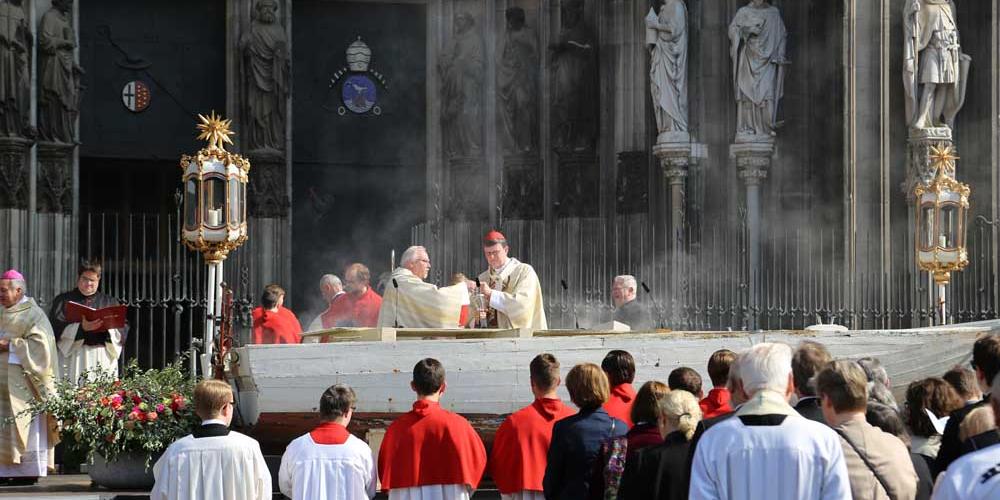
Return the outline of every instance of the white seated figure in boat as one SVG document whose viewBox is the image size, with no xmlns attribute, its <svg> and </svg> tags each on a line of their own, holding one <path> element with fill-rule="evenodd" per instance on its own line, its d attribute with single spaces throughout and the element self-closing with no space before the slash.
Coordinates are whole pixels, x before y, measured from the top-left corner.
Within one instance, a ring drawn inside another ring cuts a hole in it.
<svg viewBox="0 0 1000 500">
<path fill-rule="evenodd" d="M 440 288 L 424 281 L 428 277 L 431 267 L 431 263 L 427 250 L 421 246 L 412 246 L 402 254 L 400 266 L 394 270 L 386 284 L 377 323 L 378 327 L 455 329 L 460 327 L 460 322 L 463 306 L 469 305 L 469 295 L 465 283 Z"/>
<path fill-rule="evenodd" d="M 534 269 L 529 265 L 509 256 L 509 247 L 506 237 L 498 231 L 493 230 L 486 234 L 483 240 L 483 251 L 490 268 L 479 275 L 479 290 L 489 306 L 488 317 L 490 326 L 507 329 L 514 328 L 531 328 L 535 330 L 546 330 L 547 325 L 539 279 Z"/>
</svg>

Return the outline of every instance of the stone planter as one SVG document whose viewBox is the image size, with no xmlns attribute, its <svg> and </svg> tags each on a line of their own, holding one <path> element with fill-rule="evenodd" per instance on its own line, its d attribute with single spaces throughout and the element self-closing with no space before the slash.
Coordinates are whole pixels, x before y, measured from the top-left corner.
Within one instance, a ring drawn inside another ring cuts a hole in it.
<svg viewBox="0 0 1000 500">
<path fill-rule="evenodd" d="M 89 471 L 90 478 L 98 485 L 111 490 L 123 490 L 127 489 L 150 490 L 154 484 L 154 479 L 152 467 L 160 453 L 153 455 L 148 471 L 145 466 L 148 453 L 139 451 L 129 451 L 119 455 L 115 462 L 108 462 L 99 454 L 94 454 L 94 462 Z"/>
</svg>

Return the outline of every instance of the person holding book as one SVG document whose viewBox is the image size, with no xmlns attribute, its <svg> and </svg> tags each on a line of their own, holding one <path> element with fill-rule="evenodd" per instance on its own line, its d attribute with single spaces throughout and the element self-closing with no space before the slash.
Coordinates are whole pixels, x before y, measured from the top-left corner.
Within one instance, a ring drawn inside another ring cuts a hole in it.
<svg viewBox="0 0 1000 500">
<path fill-rule="evenodd" d="M 124 319 L 124 308 L 114 308 L 121 305 L 116 298 L 98 291 L 101 277 L 101 265 L 96 262 L 84 260 L 79 267 L 77 287 L 54 298 L 49 315 L 57 343 L 63 374 L 66 378 L 78 383 L 85 372 L 101 370 L 118 375 L 118 359 L 122 351 L 123 340 L 128 331 Z M 88 320 L 85 316 L 99 316 L 103 319 Z"/>
</svg>

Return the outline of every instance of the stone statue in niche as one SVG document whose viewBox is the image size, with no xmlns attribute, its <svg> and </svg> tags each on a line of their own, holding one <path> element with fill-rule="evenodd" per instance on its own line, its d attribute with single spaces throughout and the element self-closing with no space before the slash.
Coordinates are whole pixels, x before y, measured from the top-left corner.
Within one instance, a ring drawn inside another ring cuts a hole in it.
<svg viewBox="0 0 1000 500">
<path fill-rule="evenodd" d="M 278 5 L 276 0 L 258 0 L 254 7 L 250 28 L 240 39 L 240 48 L 242 59 L 242 77 L 245 84 L 245 148 L 249 153 L 279 155 L 285 148 L 286 101 L 289 88 L 289 67 L 288 42 L 284 27 L 278 21 Z"/>
<path fill-rule="evenodd" d="M 904 54 L 903 77 L 906 96 L 906 119 L 911 128 L 926 129 L 945 127 L 952 128 L 956 116 L 964 102 L 971 57 L 961 52 L 954 0 L 907 0 L 904 6 Z"/>
<path fill-rule="evenodd" d="M 646 41 L 651 53 L 650 82 L 657 128 L 660 135 L 657 142 L 686 142 L 689 138 L 688 134 L 687 67 L 688 34 L 687 25 L 687 11 L 683 0 L 657 0 L 660 5 L 659 14 L 652 7 L 645 20 L 646 26 Z"/>
<path fill-rule="evenodd" d="M 597 84 L 597 48 L 596 43 L 586 24 L 584 4 L 583 0 L 561 0 L 561 30 L 556 43 L 552 45 L 553 118 L 554 128 L 553 140 L 555 149 L 566 151 L 580 151 L 593 150 L 596 144 L 598 99 Z"/>
<path fill-rule="evenodd" d="M 764 0 L 753 0 L 739 9 L 729 27 L 730 53 L 732 60 L 735 96 L 738 108 L 736 142 L 771 142 L 780 123 L 777 116 L 779 103 L 783 95 L 785 56 L 787 33 L 779 10 Z"/>
<path fill-rule="evenodd" d="M 519 7 L 513 7 L 506 10 L 507 29 L 498 71 L 498 92 L 504 142 L 504 150 L 507 154 L 532 152 L 537 149 L 538 83 L 538 50 L 535 32 L 525 25 L 525 11 Z"/>
<path fill-rule="evenodd" d="M 33 40 L 22 4 L 22 0 L 0 0 L 0 136 L 20 136 L 31 135 L 28 114 L 30 103 L 30 77 L 29 62 Z"/>
<path fill-rule="evenodd" d="M 439 68 L 441 79 L 441 116 L 445 137 L 445 149 L 448 157 L 466 157 L 482 155 L 482 144 L 484 69 L 484 52 L 481 34 L 476 28 L 476 21 L 470 13 L 460 12 L 454 18 L 454 33 L 449 48 L 442 56 Z"/>
<path fill-rule="evenodd" d="M 71 19 L 73 0 L 53 0 L 52 7 L 41 17 L 38 39 L 38 113 L 39 135 L 41 139 L 52 142 L 71 143 L 75 142 L 75 124 L 79 109 L 80 79 L 84 71 L 76 63 L 74 57 L 76 38 Z"/>
</svg>

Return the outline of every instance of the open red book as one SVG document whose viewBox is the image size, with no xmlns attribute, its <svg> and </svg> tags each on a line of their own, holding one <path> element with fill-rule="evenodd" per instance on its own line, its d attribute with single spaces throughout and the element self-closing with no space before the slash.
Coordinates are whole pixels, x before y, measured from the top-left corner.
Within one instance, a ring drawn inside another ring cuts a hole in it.
<svg viewBox="0 0 1000 500">
<path fill-rule="evenodd" d="M 65 306 L 65 321 L 69 323 L 79 323 L 85 318 L 89 321 L 102 320 L 104 329 L 124 328 L 126 324 L 127 307 L 124 305 L 111 306 L 100 309 L 94 309 L 85 305 L 72 301 L 68 301 Z"/>
</svg>

